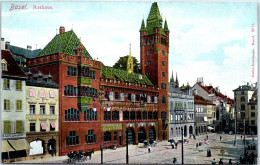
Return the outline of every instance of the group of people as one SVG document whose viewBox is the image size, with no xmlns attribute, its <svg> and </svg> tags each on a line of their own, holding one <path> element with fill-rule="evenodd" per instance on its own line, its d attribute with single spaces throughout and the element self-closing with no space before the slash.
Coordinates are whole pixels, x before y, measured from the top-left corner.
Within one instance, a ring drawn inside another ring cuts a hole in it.
<svg viewBox="0 0 260 165">
<path fill-rule="evenodd" d="M 220 159 L 218 163 L 219 164 L 224 164 L 223 161 L 223 159 Z M 216 160 L 214 159 L 213 158 L 212 164 L 216 164 Z M 232 160 L 230 158 L 228 164 L 232 164 Z M 238 162 L 237 163 L 238 165 Z"/>
<path fill-rule="evenodd" d="M 248 164 L 246 163 L 250 164 L 254 164 L 256 155 L 255 156 L 254 152 L 250 152 L 252 153 L 250 155 L 247 151 L 245 157 L 245 158 L 240 157 L 240 163 L 243 164 Z"/>
</svg>

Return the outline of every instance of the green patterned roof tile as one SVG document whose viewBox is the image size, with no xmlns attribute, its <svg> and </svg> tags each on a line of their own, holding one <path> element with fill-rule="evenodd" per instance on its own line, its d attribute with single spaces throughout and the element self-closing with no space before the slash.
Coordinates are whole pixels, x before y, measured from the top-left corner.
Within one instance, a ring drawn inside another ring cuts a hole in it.
<svg viewBox="0 0 260 165">
<path fill-rule="evenodd" d="M 84 46 L 80 41 L 76 34 L 75 34 L 73 30 L 70 30 L 70 31 L 59 34 L 55 36 L 39 54 L 38 57 L 57 53 L 61 53 L 71 55 L 75 55 L 75 49 L 76 49 L 80 46 L 78 45 L 82 45 L 84 51 L 83 52 L 84 56 L 88 57 L 92 59 L 92 58 Z"/>
<path fill-rule="evenodd" d="M 149 85 L 153 85 L 151 81 L 146 77 L 146 75 L 141 74 L 137 73 L 129 74 L 126 70 L 122 70 L 111 67 L 106 66 L 102 65 L 102 76 L 106 78 L 117 79 L 119 79 L 123 81 L 128 81 L 128 82 L 144 84 Z"/>
</svg>

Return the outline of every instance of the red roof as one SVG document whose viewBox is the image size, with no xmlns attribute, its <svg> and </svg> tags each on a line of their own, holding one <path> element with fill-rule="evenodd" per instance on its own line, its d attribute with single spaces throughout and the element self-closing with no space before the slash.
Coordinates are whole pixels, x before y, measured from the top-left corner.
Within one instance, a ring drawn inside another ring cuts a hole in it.
<svg viewBox="0 0 260 165">
<path fill-rule="evenodd" d="M 26 78 L 26 75 L 17 64 L 15 60 L 13 58 L 9 51 L 5 50 L 1 50 L 1 59 L 5 59 L 7 63 L 7 71 L 3 71 L 2 69 L 2 75 L 5 76 L 15 77 Z"/>
<path fill-rule="evenodd" d="M 200 84 L 202 83 L 197 83 L 200 87 L 204 89 L 208 94 L 211 94 L 211 92 L 204 86 Z"/>
<path fill-rule="evenodd" d="M 197 104 L 211 105 L 215 105 L 209 100 L 205 99 L 202 97 L 198 95 L 194 94 L 193 93 L 194 99 L 194 103 Z"/>
</svg>

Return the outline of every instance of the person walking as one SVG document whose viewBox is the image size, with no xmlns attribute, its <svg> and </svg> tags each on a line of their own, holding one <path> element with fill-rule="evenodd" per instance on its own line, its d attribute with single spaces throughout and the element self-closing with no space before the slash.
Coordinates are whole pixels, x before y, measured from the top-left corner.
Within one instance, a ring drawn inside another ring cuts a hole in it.
<svg viewBox="0 0 260 165">
<path fill-rule="evenodd" d="M 212 164 L 216 164 L 215 158 L 213 158 Z"/>
<path fill-rule="evenodd" d="M 219 164 L 223 164 L 222 158 L 221 160 L 220 158 Z"/>
<path fill-rule="evenodd" d="M 173 159 L 173 164 L 177 164 L 177 158 L 175 156 Z"/>
<path fill-rule="evenodd" d="M 220 142 L 222 138 L 222 137 L 221 135 L 220 138 Z"/>
<path fill-rule="evenodd" d="M 208 134 L 206 137 L 208 141 Z"/>
<path fill-rule="evenodd" d="M 151 151 L 151 146 L 149 146 L 148 149 L 148 153 L 152 152 Z"/>
<path fill-rule="evenodd" d="M 232 160 L 230 158 L 229 160 L 229 164 L 232 164 Z"/>
</svg>

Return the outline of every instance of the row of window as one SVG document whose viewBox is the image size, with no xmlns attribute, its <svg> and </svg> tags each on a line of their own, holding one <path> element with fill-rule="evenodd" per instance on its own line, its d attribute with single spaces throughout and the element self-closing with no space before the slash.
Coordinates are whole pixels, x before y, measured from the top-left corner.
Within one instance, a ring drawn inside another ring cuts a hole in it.
<svg viewBox="0 0 260 165">
<path fill-rule="evenodd" d="M 146 66 L 151 66 L 151 61 L 146 61 Z M 162 66 L 165 66 L 165 61 L 162 61 Z"/>
<path fill-rule="evenodd" d="M 29 89 L 29 97 L 36 97 L 36 93 L 35 89 Z M 38 95 L 40 96 L 38 97 L 45 98 L 46 96 L 45 90 L 39 90 Z M 55 98 L 55 91 L 51 90 L 50 92 L 49 90 L 49 97 L 51 98 Z"/>
<path fill-rule="evenodd" d="M 149 72 L 146 72 L 146 76 L 149 78 L 153 77 L 152 76 L 152 72 L 151 71 L 147 71 Z M 166 76 L 165 72 L 161 72 L 161 76 L 164 77 Z"/>
<path fill-rule="evenodd" d="M 76 135 L 76 131 L 70 131 L 69 134 L 70 135 L 66 137 L 66 145 L 79 145 L 79 136 Z M 96 143 L 97 139 L 95 138 L 97 137 L 95 133 L 94 135 L 94 130 L 88 130 L 88 134 L 86 135 L 85 136 L 85 143 L 89 144 Z M 106 142 L 110 142 L 112 139 L 111 136 L 112 135 L 111 132 L 107 131 L 105 133 L 104 131 L 103 141 Z M 113 140 L 116 141 L 117 141 L 117 136 L 118 136 L 117 132 L 114 132 L 114 138 Z"/>
<path fill-rule="evenodd" d="M 4 110 L 10 110 L 11 109 L 10 104 L 10 100 L 6 100 L 5 98 L 4 103 Z M 16 100 L 16 110 L 19 110 L 17 111 L 22 110 L 22 100 Z"/>
<path fill-rule="evenodd" d="M 124 111 L 123 114 L 123 120 L 147 120 L 147 116 L 148 118 L 148 120 L 157 120 L 158 118 L 158 112 L 153 112 L 149 111 L 148 113 L 145 111 L 141 112 L 141 111 L 134 112 L 136 111 Z"/>
<path fill-rule="evenodd" d="M 154 112 L 148 111 L 150 112 L 145 111 L 141 112 L 141 111 L 134 112 L 136 111 L 124 111 L 123 114 L 123 120 L 157 120 L 158 118 L 158 112 Z M 72 109 L 65 110 L 65 121 L 80 121 L 80 111 L 76 109 L 70 108 Z M 119 111 L 115 110 L 116 111 L 104 111 L 104 116 L 103 120 L 106 121 L 119 121 Z M 97 120 L 97 111 L 95 111 L 92 109 L 87 109 L 89 110 L 84 111 L 84 120 L 87 121 Z M 166 118 L 166 114 L 162 113 L 162 118 Z M 111 119 L 111 115 L 112 113 L 112 117 Z"/>
<path fill-rule="evenodd" d="M 189 115 L 185 114 L 186 115 L 180 114 L 175 114 L 175 121 L 188 120 L 194 120 L 194 114 L 187 114 Z M 171 119 L 172 121 L 172 117 L 173 117 L 171 114 Z M 183 118 L 184 115 L 184 120 Z"/>
<path fill-rule="evenodd" d="M 3 132 L 4 134 L 8 134 L 13 133 L 12 130 L 12 122 L 10 121 L 4 121 L 4 128 Z M 15 129 L 14 133 L 22 133 L 23 131 L 23 121 L 19 120 L 17 121 L 15 121 Z"/>
<path fill-rule="evenodd" d="M 78 88 L 79 87 L 75 87 L 72 85 L 67 85 L 69 86 L 64 86 L 64 95 L 67 96 L 87 96 L 89 97 L 96 96 L 98 92 L 97 89 L 83 86 Z"/>
<path fill-rule="evenodd" d="M 96 75 L 95 71 L 92 71 L 88 68 L 90 67 L 82 67 L 81 70 L 81 75 L 85 77 L 90 77 L 92 79 L 96 79 Z M 67 67 L 67 75 L 70 76 L 76 76 L 78 73 L 78 69 L 73 67 Z"/>
<path fill-rule="evenodd" d="M 36 105 L 30 105 L 30 112 L 28 112 L 32 115 L 36 114 L 35 113 L 35 109 Z M 40 105 L 40 113 L 41 115 L 46 114 L 46 110 L 45 112 L 46 108 L 45 110 L 45 105 Z M 49 111 L 50 115 L 55 115 L 55 106 L 50 106 L 50 113 Z"/>
<path fill-rule="evenodd" d="M 72 108 L 71 109 L 65 110 L 65 121 L 80 121 L 80 111 L 76 109 Z M 97 111 L 95 111 L 92 109 L 86 109 L 88 110 L 84 111 L 84 120 L 87 121 L 97 120 Z"/>
<path fill-rule="evenodd" d="M 47 124 L 43 122 L 41 123 L 40 124 L 40 131 L 42 132 L 46 132 L 47 128 Z M 30 132 L 35 132 L 36 130 L 36 123 L 30 123 Z M 55 131 L 56 127 L 55 123 L 50 123 L 49 126 L 49 130 L 51 131 Z"/>
<path fill-rule="evenodd" d="M 10 80 L 8 79 L 4 79 L 4 84 L 3 89 L 5 90 L 9 90 L 10 88 Z M 16 80 L 16 90 L 22 90 L 22 81 L 20 80 Z"/>
<path fill-rule="evenodd" d="M 120 101 L 125 101 L 125 97 L 127 97 L 127 100 L 130 101 L 134 102 L 138 101 L 136 102 L 143 101 L 149 103 L 157 103 L 158 101 L 158 100 L 156 96 L 152 96 L 152 97 L 148 95 L 148 96 L 144 94 L 135 94 L 127 93 L 129 94 L 120 93 Z M 105 91 L 105 98 L 111 100 L 119 100 L 119 92 L 113 92 Z"/>
</svg>

